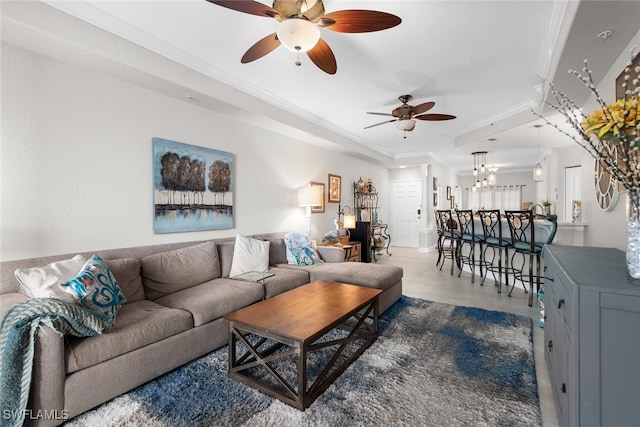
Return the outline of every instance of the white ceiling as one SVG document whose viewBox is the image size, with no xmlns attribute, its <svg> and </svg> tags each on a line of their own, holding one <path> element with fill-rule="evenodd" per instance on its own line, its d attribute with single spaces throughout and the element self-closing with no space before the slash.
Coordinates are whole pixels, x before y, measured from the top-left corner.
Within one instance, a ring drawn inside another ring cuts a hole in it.
<svg viewBox="0 0 640 427">
<path fill-rule="evenodd" d="M 415 165 L 431 155 L 463 174 L 472 168 L 472 151 L 483 150 L 493 152 L 494 163 L 502 170 L 531 170 L 539 158 L 537 121 L 529 110 L 538 104 L 542 88 L 552 81 L 576 97 L 586 99 L 587 91 L 571 82 L 565 70 L 580 67 L 586 56 L 599 79 L 640 28 L 640 1 L 498 1 L 416 0 L 324 1 L 326 12 L 348 9 L 371 9 L 395 14 L 403 20 L 397 27 L 375 33 L 349 34 L 321 30 L 322 37 L 334 51 L 338 68 L 336 75 L 327 75 L 302 54 L 300 67 L 295 66 L 296 55 L 282 47 L 249 64 L 240 64 L 240 58 L 256 41 L 275 31 L 277 20 L 241 13 L 199 0 L 166 1 L 144 0 L 140 1 L 58 1 L 34 4 L 2 1 L 3 40 L 42 50 L 42 43 L 34 43 L 34 34 L 48 33 L 68 40 L 64 45 L 81 45 L 98 53 L 92 60 L 104 62 L 109 48 L 96 40 L 129 41 L 118 49 L 143 48 L 207 77 L 185 86 L 181 77 L 160 73 L 152 62 L 126 65 L 146 74 L 174 80 L 173 96 L 193 97 L 191 101 L 259 126 L 264 126 L 309 142 L 350 153 L 390 166 Z M 412 106 L 429 100 L 437 103 L 430 113 L 454 114 L 458 119 L 438 122 L 419 121 L 405 140 L 393 123 L 362 129 L 386 119 L 365 112 L 389 112 L 399 104 L 398 95 L 413 94 Z M 540 146 L 543 153 L 572 142 L 547 126 L 540 130 Z M 612 29 L 613 35 L 606 41 L 598 38 L 599 32 Z M 119 72 L 134 80 L 134 73 Z M 55 55 L 56 49 L 46 49 L 46 53 Z M 70 19 L 67 13 L 87 23 Z M 33 11 L 46 16 L 39 20 Z M 72 34 L 67 27 L 78 26 Z"/>
</svg>

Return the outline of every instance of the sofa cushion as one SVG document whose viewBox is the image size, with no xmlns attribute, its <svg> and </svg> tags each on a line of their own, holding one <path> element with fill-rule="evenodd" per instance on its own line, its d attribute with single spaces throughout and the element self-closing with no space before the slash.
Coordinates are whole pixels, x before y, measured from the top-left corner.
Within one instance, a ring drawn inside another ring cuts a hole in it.
<svg viewBox="0 0 640 427">
<path fill-rule="evenodd" d="M 191 313 L 193 317 L 193 322 L 196 327 L 212 321 L 221 317 L 228 313 L 244 307 L 263 299 L 264 293 L 262 285 L 258 283 L 224 278 L 219 278 L 162 297 L 154 300 L 159 304 L 169 307 L 182 309 Z"/>
<path fill-rule="evenodd" d="M 269 248 L 270 242 L 247 237 L 238 233 L 235 240 L 234 251 L 230 273 L 230 278 L 241 274 L 254 271 L 261 272 L 267 271 L 269 266 Z"/>
<path fill-rule="evenodd" d="M 57 298 L 70 303 L 75 303 L 75 300 L 71 294 L 66 292 L 60 285 L 78 274 L 87 260 L 83 255 L 76 255 L 73 258 L 54 262 L 42 267 L 37 267 L 15 270 L 14 274 L 20 285 L 19 290 L 26 295 L 32 298 L 44 298 L 48 297 Z"/>
<path fill-rule="evenodd" d="M 229 278 L 233 259 L 234 249 L 235 245 L 235 241 L 230 241 L 228 242 L 221 242 L 217 243 L 218 254 L 220 263 L 221 273 L 221 277 L 225 278 Z"/>
<path fill-rule="evenodd" d="M 286 251 L 286 247 L 283 238 L 279 238 L 275 239 L 266 239 L 270 242 L 269 253 L 270 260 L 269 261 L 270 265 L 273 265 L 287 263 Z"/>
<path fill-rule="evenodd" d="M 288 268 L 271 267 L 269 270 L 270 273 L 274 273 L 275 275 L 264 280 L 263 285 L 264 286 L 265 298 L 269 298 L 279 294 L 303 285 L 309 283 L 309 274 L 307 271 Z"/>
<path fill-rule="evenodd" d="M 285 234 L 284 239 L 286 250 L 287 263 L 295 265 L 311 265 L 323 263 L 323 261 L 317 251 L 311 240 L 306 236 L 299 233 L 292 232 Z"/>
<path fill-rule="evenodd" d="M 192 317 L 190 313 L 182 310 L 165 307 L 148 300 L 140 300 L 123 305 L 118 314 L 118 323 L 107 332 L 101 335 L 83 338 L 67 336 L 66 357 L 66 372 L 71 373 L 97 364 L 161 340 L 187 330 L 193 327 Z"/>
<path fill-rule="evenodd" d="M 126 303 L 129 303 L 145 299 L 144 289 L 142 285 L 141 268 L 141 258 L 119 258 L 121 259 L 105 260 L 111 270 L 121 289 L 126 299 Z"/>
<path fill-rule="evenodd" d="M 87 308 L 107 316 L 115 321 L 117 314 L 125 298 L 108 265 L 98 255 L 93 255 L 84 265 L 82 270 L 73 278 L 61 284 L 61 287 L 67 292 L 71 294 L 77 303 Z"/>
<path fill-rule="evenodd" d="M 150 255 L 142 258 L 142 279 L 146 296 L 150 299 L 154 300 L 165 295 L 220 277 L 220 268 L 216 246 L 215 242 L 205 242 L 200 244 L 166 252 Z"/>
<path fill-rule="evenodd" d="M 334 281 L 374 288 L 385 290 L 391 287 L 403 278 L 403 269 L 397 266 L 354 262 L 343 262 L 341 263 L 326 263 L 310 266 L 293 266 L 289 264 L 284 264 L 278 265 L 278 267 L 299 269 L 309 272 L 311 281 L 320 280 Z"/>
</svg>

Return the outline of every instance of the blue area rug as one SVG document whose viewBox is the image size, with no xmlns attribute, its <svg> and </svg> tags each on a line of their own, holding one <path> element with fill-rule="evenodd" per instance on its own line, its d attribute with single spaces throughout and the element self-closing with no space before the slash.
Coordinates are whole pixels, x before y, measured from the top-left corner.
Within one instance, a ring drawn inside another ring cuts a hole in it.
<svg viewBox="0 0 640 427">
<path fill-rule="evenodd" d="M 532 339 L 532 319 L 511 314 L 456 306 L 403 297 L 380 318 L 381 335 L 306 411 L 302 412 L 227 377 L 227 350 L 226 346 L 169 373 L 70 421 L 69 426 L 325 426 L 538 426 L 542 424 L 538 398 Z"/>
</svg>

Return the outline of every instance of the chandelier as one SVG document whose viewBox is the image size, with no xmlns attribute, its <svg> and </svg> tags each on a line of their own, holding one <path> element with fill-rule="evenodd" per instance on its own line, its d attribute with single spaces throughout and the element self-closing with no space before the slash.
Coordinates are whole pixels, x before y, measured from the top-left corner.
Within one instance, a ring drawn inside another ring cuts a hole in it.
<svg viewBox="0 0 640 427">
<path fill-rule="evenodd" d="M 473 188 L 474 192 L 475 191 L 488 186 L 486 159 L 487 151 L 479 151 L 471 153 L 474 157 L 474 164 L 473 175 L 475 182 Z"/>
</svg>

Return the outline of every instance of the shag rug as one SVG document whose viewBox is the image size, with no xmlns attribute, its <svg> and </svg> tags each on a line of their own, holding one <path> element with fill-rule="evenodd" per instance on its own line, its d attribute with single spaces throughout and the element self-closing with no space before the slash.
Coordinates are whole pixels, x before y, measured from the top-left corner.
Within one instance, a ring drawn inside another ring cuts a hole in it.
<svg viewBox="0 0 640 427">
<path fill-rule="evenodd" d="M 531 319 L 507 313 L 442 304 L 404 296 L 380 318 L 381 335 L 306 411 L 302 412 L 227 377 L 228 347 L 221 348 L 71 420 L 68 426 L 287 426 L 538 426 L 542 425 L 534 361 Z"/>
</svg>

